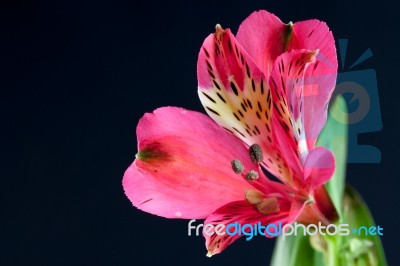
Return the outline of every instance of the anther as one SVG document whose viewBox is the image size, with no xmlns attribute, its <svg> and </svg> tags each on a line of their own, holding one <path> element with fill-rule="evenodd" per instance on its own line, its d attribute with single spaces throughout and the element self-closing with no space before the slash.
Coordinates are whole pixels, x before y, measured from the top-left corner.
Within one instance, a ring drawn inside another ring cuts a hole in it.
<svg viewBox="0 0 400 266">
<path fill-rule="evenodd" d="M 248 172 L 245 176 L 246 180 L 257 180 L 258 178 L 258 173 L 256 171 L 252 170 Z"/>
<path fill-rule="evenodd" d="M 236 159 L 232 161 L 231 164 L 233 171 L 238 174 L 242 173 L 244 169 L 244 168 L 243 164 L 238 160 Z"/>
<path fill-rule="evenodd" d="M 251 160 L 255 163 L 259 163 L 263 161 L 263 155 L 261 147 L 257 144 L 254 144 L 250 146 L 249 151 L 250 156 Z"/>
<path fill-rule="evenodd" d="M 251 204 L 258 204 L 262 202 L 263 200 L 263 193 L 257 190 L 246 190 L 245 193 L 245 197 L 247 201 Z"/>
</svg>

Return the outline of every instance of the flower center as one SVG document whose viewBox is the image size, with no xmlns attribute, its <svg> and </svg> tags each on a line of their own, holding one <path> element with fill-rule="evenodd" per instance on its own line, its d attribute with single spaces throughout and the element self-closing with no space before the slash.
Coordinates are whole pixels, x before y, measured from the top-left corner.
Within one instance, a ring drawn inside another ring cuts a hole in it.
<svg viewBox="0 0 400 266">
<path fill-rule="evenodd" d="M 275 197 L 269 197 L 264 195 L 261 191 L 257 190 L 245 190 L 245 196 L 246 200 L 256 208 L 260 213 L 265 214 L 271 214 L 279 212 L 280 209 L 278 199 Z M 246 180 L 251 181 L 257 180 L 259 176 L 258 172 L 255 170 L 251 170 L 244 174 L 245 170 L 243 165 L 240 160 L 236 159 L 231 162 L 231 166 L 233 170 L 236 174 L 241 174 Z M 259 144 L 254 144 L 249 147 L 249 156 L 252 162 L 256 164 L 260 164 L 263 160 L 263 153 L 261 148 Z"/>
</svg>

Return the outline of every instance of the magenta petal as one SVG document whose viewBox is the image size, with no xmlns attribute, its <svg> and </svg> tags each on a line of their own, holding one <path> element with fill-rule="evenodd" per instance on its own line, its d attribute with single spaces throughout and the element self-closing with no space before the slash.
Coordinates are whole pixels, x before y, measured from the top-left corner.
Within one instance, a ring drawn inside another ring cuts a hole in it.
<svg viewBox="0 0 400 266">
<path fill-rule="evenodd" d="M 304 176 L 306 181 L 309 185 L 312 191 L 320 186 L 329 180 L 332 176 L 335 170 L 335 159 L 333 154 L 330 150 L 323 147 L 317 147 L 309 153 L 306 159 L 304 166 Z"/>
<path fill-rule="evenodd" d="M 307 69 L 304 80 L 305 88 L 304 107 L 305 111 L 305 115 L 304 119 L 306 135 L 309 149 L 313 149 L 316 140 L 320 132 L 326 121 L 327 113 L 327 107 L 336 83 L 337 72 L 338 64 L 334 38 L 326 23 L 316 20 L 308 20 L 306 21 L 298 22 L 293 25 L 293 37 L 289 49 L 297 49 L 320 50 L 316 58 L 316 62 L 314 66 Z"/>
<path fill-rule="evenodd" d="M 291 206 L 289 214 L 287 223 L 290 223 L 296 222 L 300 215 L 303 211 L 306 205 L 306 201 L 303 199 L 295 199 L 291 202 Z"/>
<path fill-rule="evenodd" d="M 235 174 L 231 168 L 231 160 L 240 159 L 245 167 L 250 170 L 255 167 L 249 158 L 247 149 L 238 139 L 217 125 L 208 117 L 200 113 L 173 107 L 165 107 L 156 110 L 152 113 L 145 114 L 138 124 L 137 133 L 139 152 L 135 161 L 126 171 L 123 180 L 123 186 L 127 196 L 136 207 L 150 213 L 169 218 L 204 218 L 218 208 L 232 201 L 243 200 L 245 189 L 254 188 L 245 181 L 241 175 Z"/>
<path fill-rule="evenodd" d="M 261 146 L 265 156 L 263 165 L 268 171 L 281 179 L 287 179 L 291 175 L 284 158 L 280 158 L 279 151 L 273 142 L 273 129 L 271 123 L 272 111 L 272 103 L 271 94 L 266 77 L 261 72 L 252 59 L 236 40 L 229 29 L 225 30 L 217 25 L 216 33 L 209 35 L 205 40 L 199 54 L 197 66 L 199 97 L 207 112 L 213 120 L 239 138 L 249 146 L 255 143 Z"/>
<path fill-rule="evenodd" d="M 267 75 L 271 72 L 272 66 L 277 56 L 286 51 L 285 50 L 285 37 L 284 33 L 287 26 L 277 17 L 275 15 L 264 10 L 260 10 L 252 13 L 249 17 L 244 20 L 240 26 L 236 37 L 238 41 L 247 52 L 255 61 L 258 67 Z"/>
<path fill-rule="evenodd" d="M 252 205 L 246 201 L 235 201 L 237 202 L 232 202 L 222 207 L 206 218 L 204 225 L 205 229 L 210 223 L 215 228 L 219 224 L 227 225 L 237 223 L 243 226 L 243 225 L 248 224 L 253 225 L 259 222 L 263 225 L 280 222 L 286 223 L 287 217 L 287 210 L 281 211 L 275 214 L 266 215 L 261 213 Z M 211 235 L 207 235 L 203 229 L 203 235 L 206 239 L 206 245 L 208 252 L 208 256 L 217 254 L 221 252 L 240 237 L 237 233 L 231 236 L 227 234 L 221 235 L 216 234 L 215 231 L 209 231 L 210 233 L 215 232 Z M 233 229 L 229 232 L 234 233 Z"/>
<path fill-rule="evenodd" d="M 241 45 L 254 60 L 257 65 L 263 72 L 268 77 L 271 71 L 273 63 L 278 56 L 287 51 L 304 49 L 309 50 L 319 50 L 316 63 L 314 67 L 307 70 L 304 81 L 306 88 L 304 103 L 304 109 L 307 110 L 304 121 L 308 148 L 313 149 L 316 140 L 320 132 L 326 121 L 327 110 L 326 107 L 334 89 L 337 75 L 337 58 L 335 44 L 333 36 L 326 23 L 316 20 L 308 20 L 285 25 L 274 15 L 266 11 L 263 10 L 253 13 L 241 24 L 236 38 Z"/>
<path fill-rule="evenodd" d="M 301 49 L 314 50 L 318 49 L 320 52 L 321 58 L 323 58 L 325 64 L 333 68 L 333 70 L 337 71 L 337 57 L 334 38 L 332 33 L 329 29 L 326 23 L 315 19 L 311 20 L 297 22 L 293 25 L 293 29 L 292 36 L 288 49 L 289 51 L 295 49 Z"/>
<path fill-rule="evenodd" d="M 304 98 L 305 91 L 304 78 L 304 74 L 307 69 L 315 65 L 315 58 L 318 51 L 300 50 L 292 50 L 294 51 L 284 53 L 277 58 L 272 69 L 269 83 L 273 98 L 273 126 L 275 135 L 275 139 L 284 157 L 290 165 L 294 172 L 293 174 L 298 177 L 302 176 L 302 165 L 308 152 L 306 137 L 306 132 L 304 126 L 304 117 L 307 110 L 304 110 Z"/>
</svg>

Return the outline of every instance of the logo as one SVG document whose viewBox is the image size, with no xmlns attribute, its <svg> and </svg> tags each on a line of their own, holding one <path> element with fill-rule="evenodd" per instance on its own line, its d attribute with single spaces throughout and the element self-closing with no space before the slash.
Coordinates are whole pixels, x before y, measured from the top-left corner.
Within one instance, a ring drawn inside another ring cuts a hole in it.
<svg viewBox="0 0 400 266">
<path fill-rule="evenodd" d="M 347 67 L 346 58 L 348 39 L 339 39 L 338 43 L 341 65 L 341 70 L 338 74 L 337 81 L 337 85 L 333 95 L 342 95 L 346 99 L 348 112 L 348 163 L 380 163 L 381 159 L 381 153 L 378 148 L 369 144 L 359 144 L 358 139 L 358 134 L 376 132 L 382 130 L 382 122 L 380 108 L 376 73 L 374 69 L 353 70 L 356 66 L 365 61 L 373 56 L 371 49 L 367 49 L 354 63 Z M 331 116 L 340 123 L 346 123 L 340 120 L 340 115 Z"/>
<path fill-rule="evenodd" d="M 284 240 L 286 236 L 310 235 L 310 236 L 318 234 L 325 236 L 326 235 L 336 235 L 347 236 L 351 234 L 360 236 L 377 235 L 383 236 L 383 228 L 379 226 L 373 226 L 367 227 L 365 226 L 355 227 L 350 230 L 350 224 L 336 224 L 322 225 L 322 223 L 305 225 L 296 222 L 292 224 L 288 224 L 282 225 L 282 222 L 268 224 L 264 225 L 260 222 L 252 224 L 241 224 L 237 222 L 228 224 L 208 224 L 204 225 L 201 223 L 197 225 L 192 224 L 197 221 L 193 219 L 188 222 L 188 236 L 192 236 L 193 231 L 197 237 L 201 233 L 208 236 L 211 236 L 215 234 L 221 236 L 226 234 L 230 236 L 238 235 L 239 236 L 245 236 L 247 241 L 250 241 L 253 237 L 258 236 L 277 237 L 282 236 Z"/>
</svg>

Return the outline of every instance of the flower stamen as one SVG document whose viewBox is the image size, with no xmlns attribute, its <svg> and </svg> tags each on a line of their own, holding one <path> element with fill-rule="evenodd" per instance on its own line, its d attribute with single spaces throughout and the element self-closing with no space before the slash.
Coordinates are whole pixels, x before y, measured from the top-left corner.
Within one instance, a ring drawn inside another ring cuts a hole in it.
<svg viewBox="0 0 400 266">
<path fill-rule="evenodd" d="M 246 190 L 245 193 L 245 197 L 247 201 L 251 204 L 258 204 L 262 202 L 263 200 L 263 193 L 257 190 Z"/>
<path fill-rule="evenodd" d="M 246 180 L 257 180 L 259 176 L 257 172 L 253 170 L 249 171 L 248 174 L 247 172 L 245 176 Z"/>
<path fill-rule="evenodd" d="M 243 172 L 244 168 L 243 164 L 237 159 L 236 159 L 231 162 L 231 166 L 233 170 L 236 174 L 239 174 Z"/>
<path fill-rule="evenodd" d="M 231 166 L 233 170 L 236 174 L 242 174 L 243 177 L 248 181 L 250 181 L 257 180 L 259 176 L 258 172 L 254 170 L 251 170 L 245 174 L 243 174 L 244 168 L 244 167 L 240 160 L 236 159 L 232 161 L 231 162 Z M 262 162 L 263 160 L 263 153 L 261 148 L 259 144 L 254 144 L 249 147 L 249 155 L 252 162 L 258 164 Z"/>
<path fill-rule="evenodd" d="M 260 145 L 256 144 L 254 144 L 250 146 L 249 151 L 250 159 L 251 157 L 252 162 L 257 163 L 259 163 L 263 161 L 263 153 L 261 148 Z"/>
</svg>

